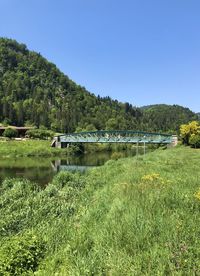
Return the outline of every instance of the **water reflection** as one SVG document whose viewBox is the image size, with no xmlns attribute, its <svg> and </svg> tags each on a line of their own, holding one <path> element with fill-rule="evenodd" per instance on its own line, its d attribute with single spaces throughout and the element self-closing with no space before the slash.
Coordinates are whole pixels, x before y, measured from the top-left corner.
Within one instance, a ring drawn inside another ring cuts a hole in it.
<svg viewBox="0 0 200 276">
<path fill-rule="evenodd" d="M 77 171 L 84 172 L 86 169 L 94 167 L 96 166 L 92 165 L 94 166 L 88 165 L 81 165 L 71 164 L 69 160 L 69 159 L 65 160 L 55 160 L 51 162 L 52 168 L 55 173 L 59 172 L 60 171 Z"/>
<path fill-rule="evenodd" d="M 100 153 L 94 152 L 96 153 L 87 154 L 79 156 L 67 158 L 58 159 L 46 158 L 37 158 L 39 157 L 31 158 L 19 158 L 15 159 L 11 158 L 0 159 L 0 182 L 2 182 L 5 178 L 9 177 L 14 178 L 26 178 L 30 180 L 38 183 L 42 185 L 48 184 L 52 179 L 56 173 L 62 170 L 69 170 L 71 171 L 78 170 L 82 172 L 89 168 L 102 165 L 111 158 L 112 152 L 98 152 Z M 122 153 L 124 157 L 128 156 L 132 156 L 136 154 L 135 149 L 130 151 L 123 151 Z"/>
</svg>

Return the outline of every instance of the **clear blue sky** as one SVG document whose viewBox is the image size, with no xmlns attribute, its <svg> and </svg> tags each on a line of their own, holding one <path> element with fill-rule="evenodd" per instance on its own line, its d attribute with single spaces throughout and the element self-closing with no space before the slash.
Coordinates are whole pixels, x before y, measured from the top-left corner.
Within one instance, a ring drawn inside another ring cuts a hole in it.
<svg viewBox="0 0 200 276">
<path fill-rule="evenodd" d="M 194 0 L 0 0 L 0 36 L 12 38 L 24 43 L 32 50 L 39 52 L 48 59 L 54 63 L 66 74 L 77 83 L 86 87 L 89 91 L 102 96 L 108 95 L 123 102 L 127 101 L 137 106 L 157 103 L 178 104 L 189 107 L 194 111 L 200 111 L 200 0 Z"/>
</svg>

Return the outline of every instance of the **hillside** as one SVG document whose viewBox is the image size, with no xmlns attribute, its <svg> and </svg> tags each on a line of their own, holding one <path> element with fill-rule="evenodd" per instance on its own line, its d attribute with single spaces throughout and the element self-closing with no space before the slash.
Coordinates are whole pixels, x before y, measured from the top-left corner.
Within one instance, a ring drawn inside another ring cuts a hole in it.
<svg viewBox="0 0 200 276">
<path fill-rule="evenodd" d="M 193 120 L 198 120 L 198 116 L 188 108 L 177 105 L 156 104 L 158 105 L 153 105 L 145 106 L 141 108 L 143 111 L 143 122 L 144 126 L 148 127 L 148 125 L 151 125 L 151 129 L 155 131 L 171 131 L 178 130 L 180 125 L 184 123 L 186 123 Z"/>
<path fill-rule="evenodd" d="M 65 75 L 53 64 L 49 62 L 39 54 L 28 50 L 25 45 L 19 44 L 13 40 L 1 38 L 0 41 L 0 121 L 6 120 L 15 125 L 23 125 L 26 123 L 31 123 L 37 126 L 43 125 L 58 131 L 74 131 L 77 127 L 82 128 L 96 129 L 113 128 L 121 129 L 126 128 L 130 129 L 138 127 L 138 122 L 142 112 L 137 108 L 135 108 L 128 104 L 123 104 L 112 100 L 108 97 L 104 98 L 98 97 L 90 93 L 84 88 L 78 85 L 72 81 Z"/>
<path fill-rule="evenodd" d="M 33 124 L 38 127 L 43 126 L 50 128 L 56 131 L 67 132 L 72 132 L 76 130 L 125 129 L 134 129 L 154 131 L 161 130 L 159 131 L 177 130 L 181 122 L 182 124 L 198 117 L 188 109 L 176 106 L 170 107 L 165 105 L 150 107 L 143 109 L 137 108 L 128 103 L 121 103 L 108 97 L 103 98 L 90 93 L 83 87 L 70 80 L 68 76 L 64 75 L 55 65 L 49 62 L 39 54 L 28 50 L 26 45 L 18 43 L 14 40 L 4 38 L 0 38 L 0 122 L 5 122 L 9 124 L 20 126 Z"/>
</svg>

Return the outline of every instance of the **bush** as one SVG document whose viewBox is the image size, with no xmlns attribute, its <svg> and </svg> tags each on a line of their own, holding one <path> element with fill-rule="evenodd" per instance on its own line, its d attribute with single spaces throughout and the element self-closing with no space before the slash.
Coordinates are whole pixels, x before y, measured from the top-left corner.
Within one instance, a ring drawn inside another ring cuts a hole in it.
<svg viewBox="0 0 200 276">
<path fill-rule="evenodd" d="M 12 128 L 6 128 L 4 132 L 3 131 L 3 136 L 8 138 L 12 138 L 17 137 L 18 132 L 17 131 L 16 129 Z"/>
<path fill-rule="evenodd" d="M 191 139 L 193 135 L 200 135 L 200 127 L 199 122 L 195 121 L 192 121 L 192 122 L 180 126 L 180 133 L 182 140 L 183 144 L 188 145 L 190 145 L 190 139 Z"/>
<path fill-rule="evenodd" d="M 54 134 L 54 132 L 50 130 L 44 129 L 30 129 L 32 130 L 28 130 L 26 133 L 26 135 L 30 138 L 34 139 L 38 139 L 45 140 L 53 138 Z"/>
<path fill-rule="evenodd" d="M 123 154 L 119 152 L 114 152 L 113 154 L 112 152 L 111 159 L 116 160 L 121 159 L 119 158 L 123 158 Z"/>
<path fill-rule="evenodd" d="M 200 148 L 200 134 L 196 134 L 198 135 L 192 135 L 189 140 L 189 143 L 192 147 L 196 148 Z"/>
<path fill-rule="evenodd" d="M 29 273 L 36 271 L 40 261 L 44 256 L 45 247 L 43 242 L 34 235 L 29 233 L 22 236 L 17 236 L 13 237 L 5 242 L 4 243 L 0 250 L 0 257 L 1 261 L 0 266 L 0 275 L 29 275 Z"/>
<path fill-rule="evenodd" d="M 11 124 L 11 120 L 7 118 L 6 117 L 2 123 L 3 126 L 7 126 Z"/>
<path fill-rule="evenodd" d="M 83 184 L 80 177 L 78 173 L 69 172 L 67 171 L 61 171 L 60 173 L 55 176 L 52 183 L 57 187 L 60 189 L 61 189 L 66 186 L 74 188 L 80 188 L 84 185 Z"/>
</svg>

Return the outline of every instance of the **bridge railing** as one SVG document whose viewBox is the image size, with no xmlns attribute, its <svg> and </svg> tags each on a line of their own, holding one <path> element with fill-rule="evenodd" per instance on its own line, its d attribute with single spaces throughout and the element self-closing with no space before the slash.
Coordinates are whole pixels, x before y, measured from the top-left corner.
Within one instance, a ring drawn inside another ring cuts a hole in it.
<svg viewBox="0 0 200 276">
<path fill-rule="evenodd" d="M 84 132 L 78 133 L 73 133 L 65 134 L 55 137 L 55 144 L 62 147 L 62 143 L 158 143 L 168 144 L 172 143 L 173 137 L 172 135 L 168 134 L 157 133 L 153 133 L 138 131 L 105 131 L 103 130 L 101 131 Z"/>
<path fill-rule="evenodd" d="M 167 137 L 171 137 L 173 135 L 167 134 L 152 132 L 135 131 L 129 130 L 116 130 L 110 131 L 104 130 L 100 130 L 98 131 L 82 132 L 76 133 L 72 133 L 60 135 L 60 136 L 64 136 L 68 135 L 73 136 L 93 135 L 108 135 L 106 134 L 114 135 L 118 134 L 125 135 L 130 135 L 134 134 L 144 136 L 144 135 L 149 136 L 156 135 L 154 136 L 159 136 L 159 135 Z"/>
</svg>

